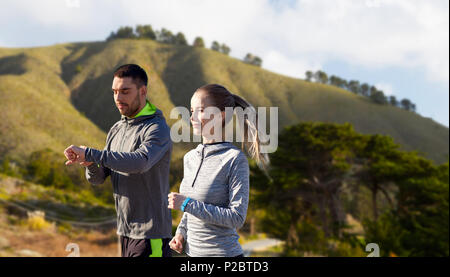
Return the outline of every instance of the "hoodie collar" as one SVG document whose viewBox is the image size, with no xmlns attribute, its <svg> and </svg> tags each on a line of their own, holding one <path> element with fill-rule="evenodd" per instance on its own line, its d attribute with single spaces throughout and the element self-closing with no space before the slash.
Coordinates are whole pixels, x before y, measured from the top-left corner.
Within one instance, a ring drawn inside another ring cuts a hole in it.
<svg viewBox="0 0 450 277">
<path fill-rule="evenodd" d="M 143 121 L 153 117 L 162 117 L 163 115 L 161 111 L 162 110 L 157 109 L 154 105 L 148 102 L 149 103 L 145 106 L 150 105 L 150 107 L 145 108 L 136 116 L 132 118 L 127 117 L 123 115 L 121 117 L 121 121 L 127 122 L 130 124 L 135 124 Z"/>
<path fill-rule="evenodd" d="M 200 144 L 197 146 L 195 150 L 196 150 L 197 154 L 201 156 L 203 151 L 203 157 L 207 157 L 207 156 L 215 154 L 219 152 L 233 148 L 237 149 L 237 147 L 230 142 L 216 142 L 218 143 L 206 144 Z"/>
<path fill-rule="evenodd" d="M 142 110 L 135 116 L 132 118 L 136 118 L 142 116 L 151 115 L 155 113 L 156 111 L 156 107 L 151 103 L 150 103 L 147 99 L 146 104 Z"/>
</svg>

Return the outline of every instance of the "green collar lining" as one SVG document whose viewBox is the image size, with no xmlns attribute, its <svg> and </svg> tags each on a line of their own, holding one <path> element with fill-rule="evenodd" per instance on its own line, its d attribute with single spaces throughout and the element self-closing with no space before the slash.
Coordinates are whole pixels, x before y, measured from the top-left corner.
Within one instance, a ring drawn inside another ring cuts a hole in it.
<svg viewBox="0 0 450 277">
<path fill-rule="evenodd" d="M 154 114 L 156 112 L 156 108 L 153 104 L 148 101 L 146 101 L 146 104 L 142 110 L 135 116 L 132 118 L 136 118 L 142 116 L 146 116 Z"/>
</svg>

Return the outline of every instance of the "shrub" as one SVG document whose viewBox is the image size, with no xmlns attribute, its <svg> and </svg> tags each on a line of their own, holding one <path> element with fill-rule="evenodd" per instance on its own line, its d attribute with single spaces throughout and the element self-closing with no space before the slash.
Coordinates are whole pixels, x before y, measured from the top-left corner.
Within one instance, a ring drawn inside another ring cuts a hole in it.
<svg viewBox="0 0 450 277">
<path fill-rule="evenodd" d="M 29 229 L 38 231 L 41 230 L 45 230 L 55 226 L 45 220 L 45 213 L 41 211 L 35 211 L 33 212 L 27 212 L 28 217 L 26 223 L 26 225 Z"/>
</svg>

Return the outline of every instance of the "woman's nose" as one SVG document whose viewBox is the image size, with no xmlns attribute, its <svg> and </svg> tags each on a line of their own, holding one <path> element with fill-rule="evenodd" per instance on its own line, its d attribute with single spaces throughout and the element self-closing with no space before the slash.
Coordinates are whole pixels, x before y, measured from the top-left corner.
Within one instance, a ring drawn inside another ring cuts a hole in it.
<svg viewBox="0 0 450 277">
<path fill-rule="evenodd" d="M 198 114 L 196 112 L 192 112 L 190 118 L 191 122 L 199 122 L 198 118 Z"/>
</svg>

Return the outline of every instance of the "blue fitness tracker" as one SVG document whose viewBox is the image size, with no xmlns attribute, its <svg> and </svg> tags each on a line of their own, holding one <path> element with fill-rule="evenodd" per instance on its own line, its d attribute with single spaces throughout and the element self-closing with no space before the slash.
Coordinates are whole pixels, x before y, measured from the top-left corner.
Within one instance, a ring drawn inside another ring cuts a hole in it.
<svg viewBox="0 0 450 277">
<path fill-rule="evenodd" d="M 191 199 L 191 197 L 190 199 L 189 197 L 185 199 L 181 206 L 181 211 L 183 211 L 183 213 L 186 206 Z"/>
</svg>

